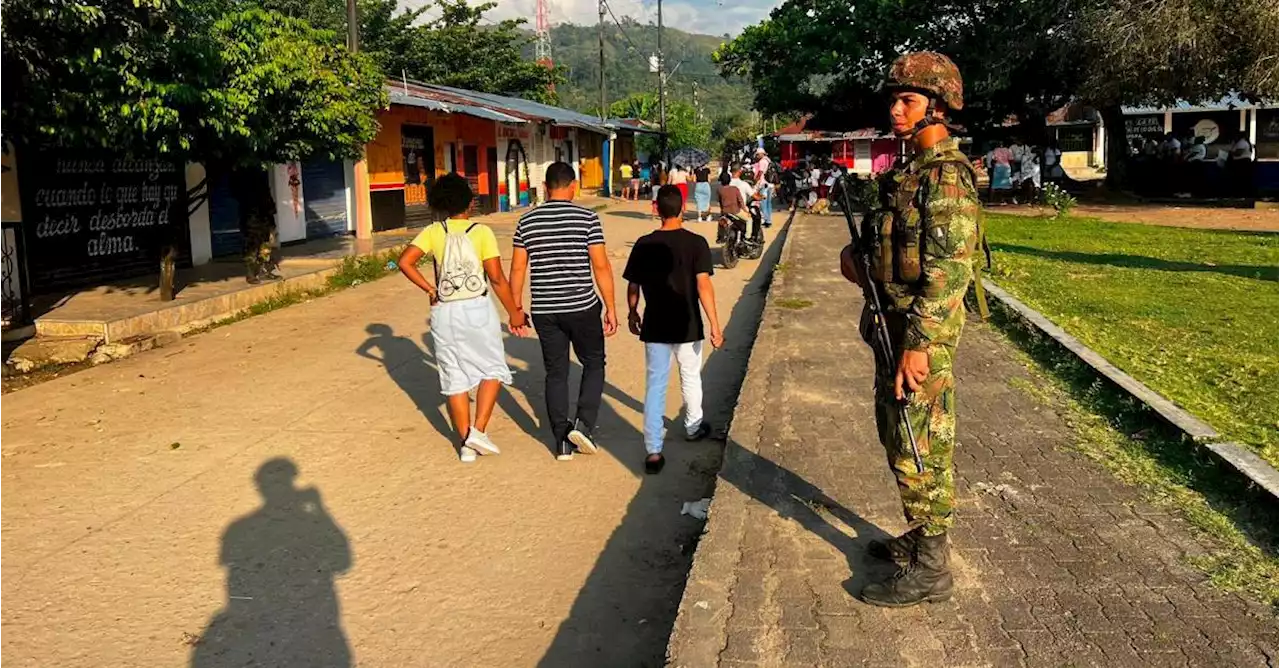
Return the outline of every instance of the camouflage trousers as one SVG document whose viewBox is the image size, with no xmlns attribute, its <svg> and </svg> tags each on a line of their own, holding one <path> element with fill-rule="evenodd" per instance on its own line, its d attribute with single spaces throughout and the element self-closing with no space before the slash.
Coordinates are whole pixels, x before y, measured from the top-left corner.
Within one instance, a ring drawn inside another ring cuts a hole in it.
<svg viewBox="0 0 1280 668">
<path fill-rule="evenodd" d="M 956 430 L 954 362 L 955 341 L 932 345 L 929 354 L 930 372 L 920 391 L 912 394 L 906 410 L 924 466 L 923 474 L 917 471 L 894 391 L 896 367 L 887 368 L 877 359 L 875 390 L 875 414 L 879 438 L 885 449 L 889 465 L 897 480 L 906 520 L 912 529 L 923 527 L 925 535 L 939 535 L 952 527 L 955 488 L 953 458 Z M 892 323 L 889 330 L 898 350 L 902 323 Z"/>
<path fill-rule="evenodd" d="M 244 261 L 249 272 L 255 274 L 263 270 L 274 270 L 277 265 L 276 250 L 278 233 L 275 224 L 262 224 L 255 220 L 244 227 Z"/>
</svg>

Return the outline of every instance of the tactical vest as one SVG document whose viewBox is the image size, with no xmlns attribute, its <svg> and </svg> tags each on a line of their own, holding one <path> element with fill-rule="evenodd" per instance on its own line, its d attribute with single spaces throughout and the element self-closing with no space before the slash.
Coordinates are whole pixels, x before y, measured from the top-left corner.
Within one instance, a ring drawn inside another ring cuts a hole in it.
<svg viewBox="0 0 1280 668">
<path fill-rule="evenodd" d="M 871 244 L 870 253 L 872 278 L 883 284 L 889 283 L 918 287 L 924 280 L 923 269 L 924 255 L 930 244 L 946 238 L 950 232 L 947 221 L 935 223 L 929 215 L 926 200 L 931 186 L 940 176 L 942 167 L 947 164 L 954 164 L 968 171 L 972 182 L 976 185 L 976 175 L 971 165 L 961 160 L 939 160 L 925 164 L 919 171 L 898 179 L 891 175 L 881 181 L 879 207 L 868 216 L 869 228 L 864 236 Z M 981 260 L 975 256 L 973 285 L 981 318 L 985 320 L 988 316 L 985 294 L 981 281 Z M 987 269 L 991 267 L 991 257 L 979 205 L 977 220 L 978 244 L 985 256 Z M 908 215 L 913 208 L 918 216 Z"/>
</svg>

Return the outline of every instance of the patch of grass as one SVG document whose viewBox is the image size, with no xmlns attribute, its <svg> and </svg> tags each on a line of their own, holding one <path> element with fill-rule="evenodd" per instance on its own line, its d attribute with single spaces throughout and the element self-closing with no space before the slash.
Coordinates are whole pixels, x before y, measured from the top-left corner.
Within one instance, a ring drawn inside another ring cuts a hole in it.
<svg viewBox="0 0 1280 668">
<path fill-rule="evenodd" d="M 1168 426 L 1143 404 L 1099 377 L 1093 369 L 997 303 L 993 304 L 992 323 L 1020 348 L 1036 382 L 1014 379 L 1010 384 L 1059 411 L 1073 431 L 1075 449 L 1112 471 L 1119 479 L 1142 490 L 1151 503 L 1184 516 L 1208 548 L 1205 554 L 1187 558 L 1190 565 L 1205 573 L 1216 587 L 1239 592 L 1274 608 L 1277 602 L 1277 505 L 1263 491 L 1250 492 L 1242 488 L 1239 474 L 1218 464 L 1211 454 Z"/>
<path fill-rule="evenodd" d="M 339 289 L 378 279 L 397 270 L 389 264 L 396 261 L 402 251 L 402 247 L 382 252 L 368 255 L 345 257 L 339 266 L 337 272 L 329 276 L 327 282 L 330 288 Z"/>
<path fill-rule="evenodd" d="M 788 264 L 780 262 L 774 266 L 774 272 L 780 274 L 784 274 L 788 269 Z"/>
<path fill-rule="evenodd" d="M 1227 439 L 1240 442 L 1277 465 L 1277 409 L 1280 361 L 1275 338 L 1280 322 L 1276 235 L 1121 224 L 1074 216 L 1051 220 L 988 213 L 985 219 L 994 257 L 993 277 L 999 284 L 1128 373 L 1209 423 Z"/>
<path fill-rule="evenodd" d="M 367 255 L 345 257 L 335 272 L 327 278 L 325 287 L 307 290 L 281 290 L 270 297 L 232 315 L 195 329 L 186 332 L 185 337 L 202 333 L 252 317 L 311 300 L 331 293 L 378 279 L 396 271 L 396 268 L 389 268 L 389 264 L 398 258 L 402 248 L 397 248 L 386 251 Z"/>
<path fill-rule="evenodd" d="M 774 302 L 778 307 L 786 309 L 797 310 L 813 307 L 814 303 L 810 300 L 799 298 L 780 298 Z"/>
</svg>

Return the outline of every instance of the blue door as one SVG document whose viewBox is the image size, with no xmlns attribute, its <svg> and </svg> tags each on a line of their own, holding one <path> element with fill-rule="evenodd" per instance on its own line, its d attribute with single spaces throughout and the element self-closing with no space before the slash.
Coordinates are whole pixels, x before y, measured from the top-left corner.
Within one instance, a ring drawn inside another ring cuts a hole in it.
<svg viewBox="0 0 1280 668">
<path fill-rule="evenodd" d="M 243 238 L 239 223 L 239 211 L 238 202 L 231 187 L 229 174 L 223 173 L 209 173 L 207 182 L 211 237 L 211 247 L 213 257 L 238 256 L 243 254 Z"/>
<path fill-rule="evenodd" d="M 316 160 L 301 163 L 301 174 L 305 211 L 306 233 L 308 239 L 334 236 L 347 234 L 347 206 L 344 164 L 339 161 Z"/>
</svg>

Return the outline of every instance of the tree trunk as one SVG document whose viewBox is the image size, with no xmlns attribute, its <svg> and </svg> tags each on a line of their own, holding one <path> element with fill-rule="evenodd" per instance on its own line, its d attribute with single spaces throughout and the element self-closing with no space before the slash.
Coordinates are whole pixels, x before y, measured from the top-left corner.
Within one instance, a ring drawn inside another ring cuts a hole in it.
<svg viewBox="0 0 1280 668">
<path fill-rule="evenodd" d="M 160 281 L 159 289 L 161 302 L 172 301 L 175 297 L 175 283 L 177 248 L 175 243 L 171 240 L 166 243 L 161 252 Z M 170 230 L 170 239 L 176 236 L 176 230 Z M 171 227 L 179 223 L 175 221 L 171 223 Z"/>
<path fill-rule="evenodd" d="M 1106 143 L 1105 152 L 1106 186 L 1113 191 L 1124 190 L 1129 184 L 1127 167 L 1130 159 L 1123 112 L 1120 104 L 1110 104 L 1101 107 Z"/>
</svg>

